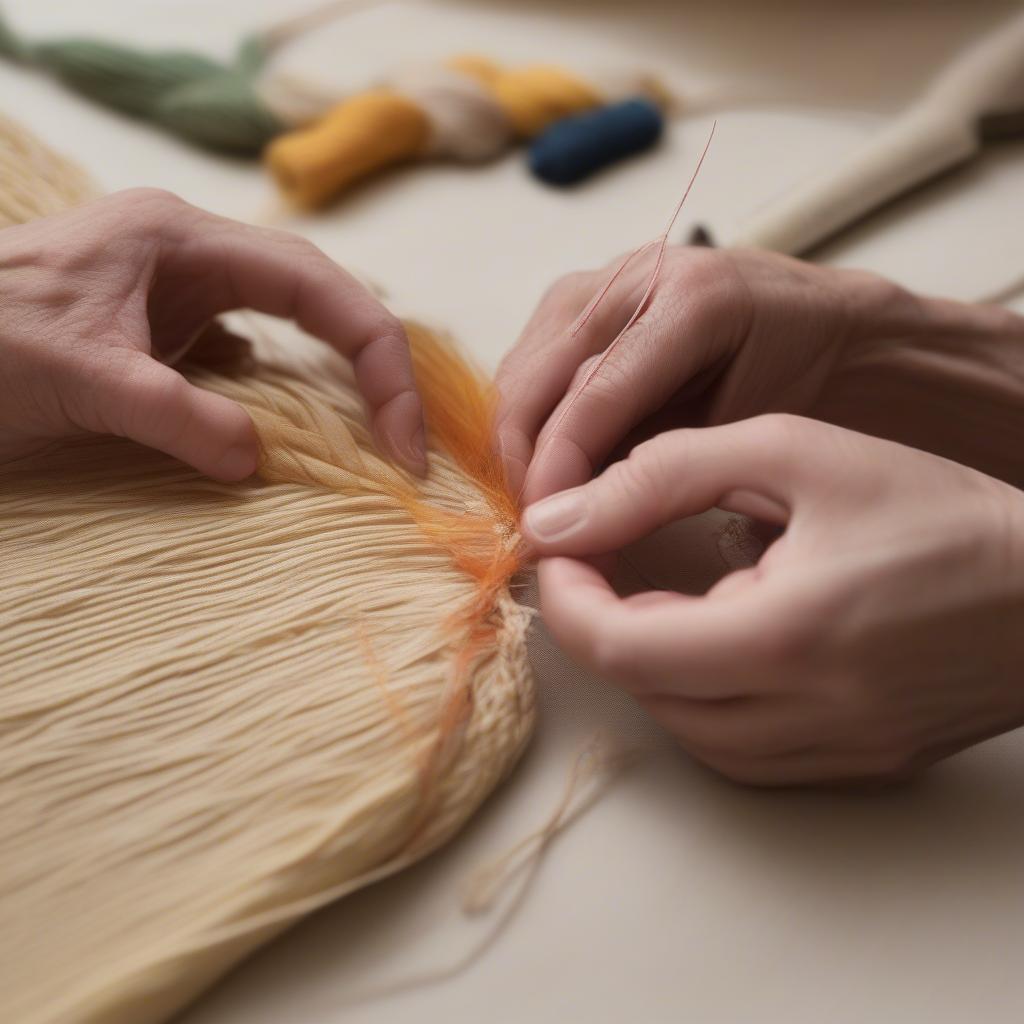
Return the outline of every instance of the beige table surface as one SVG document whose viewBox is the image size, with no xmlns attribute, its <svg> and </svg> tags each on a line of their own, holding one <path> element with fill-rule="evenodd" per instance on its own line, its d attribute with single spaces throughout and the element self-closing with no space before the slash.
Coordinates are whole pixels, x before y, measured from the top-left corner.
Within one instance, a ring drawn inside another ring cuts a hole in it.
<svg viewBox="0 0 1024 1024">
<path fill-rule="evenodd" d="M 251 959 L 184 1016 L 182 1024 L 281 1024 L 487 1022 L 887 1022 L 1020 1021 L 1024 1005 L 1024 741 L 1013 734 L 952 759 L 914 786 L 872 797 L 749 792 L 722 783 L 694 766 L 617 694 L 570 671 L 541 632 L 534 645 L 543 711 L 537 737 L 520 770 L 455 844 L 418 868 L 315 916 Z M 415 3 L 410 0 L 351 17 L 288 51 L 281 63 L 310 77 L 355 84 L 409 56 L 441 56 L 470 47 L 513 59 L 556 59 L 582 66 L 633 64 L 666 72 L 684 92 L 707 96 L 727 88 L 763 103 L 721 113 L 718 136 L 680 226 L 703 218 L 721 226 L 741 218 L 785 187 L 839 159 L 893 112 L 952 51 L 1016 7 L 1009 3 L 840 2 L 483 2 Z M 601 263 L 660 231 L 709 129 L 707 116 L 676 124 L 660 152 L 566 194 L 532 182 L 517 155 L 485 169 L 419 166 L 371 184 L 325 216 L 289 221 L 338 259 L 385 285 L 397 308 L 451 328 L 485 365 L 495 366 L 546 285 L 561 272 Z M 919 289 L 959 297 L 979 296 L 1024 272 L 1024 144 L 1007 144 L 862 226 L 820 258 L 879 270 Z M 1 66 L 0 109 L 24 119 L 92 170 L 105 189 L 157 184 L 222 213 L 248 219 L 267 216 L 273 192 L 257 167 L 212 158 L 76 99 L 48 81 Z M 448 981 L 353 1005 L 354 996 L 454 962 L 492 928 L 493 919 L 466 921 L 458 910 L 459 889 L 473 868 L 539 824 L 557 800 L 575 749 L 600 725 L 644 750 L 638 764 L 552 848 L 518 913 L 483 958 Z M 225 54 L 242 32 L 300 6 L 283 0 L 7 0 L 3 8 L 23 29 L 43 34 L 74 29 L 142 42 L 190 45 Z M 695 577 L 716 568 L 717 553 L 698 542 L 690 555 Z"/>
</svg>

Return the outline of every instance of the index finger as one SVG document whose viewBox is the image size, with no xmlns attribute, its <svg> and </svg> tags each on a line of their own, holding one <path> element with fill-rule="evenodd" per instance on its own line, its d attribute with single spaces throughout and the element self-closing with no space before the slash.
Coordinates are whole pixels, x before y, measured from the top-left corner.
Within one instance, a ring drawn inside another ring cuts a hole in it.
<svg viewBox="0 0 1024 1024">
<path fill-rule="evenodd" d="M 496 380 L 500 397 L 495 438 L 512 488 L 519 491 L 526 480 L 540 429 L 578 377 L 625 325 L 642 292 L 644 275 L 642 263 L 637 261 L 651 246 L 643 246 L 597 271 L 583 271 L 564 276 L 546 293 L 511 351 L 502 361 Z"/>
<path fill-rule="evenodd" d="M 513 347 L 502 360 L 495 379 L 499 402 L 496 418 L 496 444 L 513 491 L 520 490 L 533 454 L 533 442 L 544 420 L 559 401 L 582 360 L 588 355 L 589 338 L 572 338 L 569 328 L 592 295 L 597 279 L 597 274 L 585 272 L 560 279 L 544 296 Z"/>
<path fill-rule="evenodd" d="M 592 374 L 586 374 L 569 388 L 540 431 L 524 489 L 524 503 L 531 503 L 551 494 L 587 482 L 630 431 L 698 379 L 728 352 L 747 329 L 748 313 L 742 301 L 747 292 L 737 283 L 738 273 L 729 256 L 680 249 L 670 251 L 669 264 L 646 309 L 624 334 L 605 338 L 611 344 Z M 634 308 L 635 284 L 632 292 L 625 288 L 615 302 Z"/>
<path fill-rule="evenodd" d="M 163 264 L 170 267 L 176 280 L 186 273 L 204 318 L 241 307 L 294 320 L 299 326 L 352 360 L 359 388 L 367 403 L 374 434 L 381 447 L 405 468 L 420 475 L 426 471 L 425 438 L 422 405 L 416 385 L 407 335 L 399 320 L 350 275 L 311 243 L 290 233 L 251 226 L 196 210 L 197 216 L 187 217 L 174 232 L 173 245 L 160 256 Z"/>
</svg>

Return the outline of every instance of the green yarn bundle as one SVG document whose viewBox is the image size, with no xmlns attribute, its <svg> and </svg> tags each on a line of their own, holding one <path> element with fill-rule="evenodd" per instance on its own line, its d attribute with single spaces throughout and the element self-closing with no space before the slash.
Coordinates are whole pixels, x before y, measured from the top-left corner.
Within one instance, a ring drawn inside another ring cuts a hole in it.
<svg viewBox="0 0 1024 1024">
<path fill-rule="evenodd" d="M 272 50 L 295 34 L 322 21 L 347 5 L 334 3 L 282 26 L 243 40 L 233 61 L 227 65 L 198 54 L 178 50 L 146 51 L 86 38 L 69 38 L 36 43 L 23 40 L 0 15 L 0 56 L 45 70 L 82 95 L 117 111 L 151 122 L 189 142 L 213 150 L 240 155 L 257 155 L 271 138 L 288 127 L 262 102 L 255 84 Z"/>
<path fill-rule="evenodd" d="M 269 49 L 262 37 L 254 36 L 243 41 L 232 64 L 206 76 L 198 77 L 167 92 L 157 106 L 154 119 L 166 129 L 194 143 L 214 149 L 245 154 L 258 154 L 268 141 L 287 127 L 265 106 L 256 89 L 255 82 L 267 59 Z"/>
</svg>

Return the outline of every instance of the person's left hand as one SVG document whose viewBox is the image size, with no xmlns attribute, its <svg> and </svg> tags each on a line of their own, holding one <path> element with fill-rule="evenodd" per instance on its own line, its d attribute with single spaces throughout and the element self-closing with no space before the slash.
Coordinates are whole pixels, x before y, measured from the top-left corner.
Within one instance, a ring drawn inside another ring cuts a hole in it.
<svg viewBox="0 0 1024 1024">
<path fill-rule="evenodd" d="M 524 536 L 538 553 L 542 614 L 554 637 L 578 662 L 630 691 L 695 757 L 735 780 L 764 786 L 899 778 L 947 754 L 1024 723 L 1024 492 L 951 461 L 830 425 L 787 415 L 768 415 L 718 427 L 672 431 L 646 442 L 591 482 L 534 504 L 524 514 Z M 621 549 L 663 524 L 716 506 L 786 527 L 757 566 L 728 575 L 701 598 L 656 591 L 621 599 L 587 558 Z"/>
<path fill-rule="evenodd" d="M 366 289 L 309 242 L 289 233 L 259 228 L 215 216 L 160 190 L 140 189 L 118 193 L 47 218 L 5 229 L 0 234 L 0 461 L 23 457 L 53 440 L 85 432 L 119 435 L 166 453 L 221 481 L 243 480 L 257 468 L 258 441 L 249 415 L 234 401 L 194 385 L 171 367 L 219 313 L 246 307 L 293 320 L 352 360 L 358 387 L 365 398 L 374 435 L 382 450 L 412 473 L 426 473 L 423 415 L 404 328 Z"/>
</svg>

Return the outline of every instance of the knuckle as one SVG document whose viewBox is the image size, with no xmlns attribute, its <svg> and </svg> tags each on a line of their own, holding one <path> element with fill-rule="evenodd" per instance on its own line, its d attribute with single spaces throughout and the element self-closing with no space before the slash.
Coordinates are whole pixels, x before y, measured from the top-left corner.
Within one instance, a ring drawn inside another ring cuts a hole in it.
<svg viewBox="0 0 1024 1024">
<path fill-rule="evenodd" d="M 845 269 L 840 271 L 846 284 L 859 294 L 862 301 L 876 309 L 897 309 L 918 301 L 909 290 L 889 278 L 868 270 L 858 269 Z"/>
<path fill-rule="evenodd" d="M 305 287 L 324 290 L 336 287 L 341 273 L 340 267 L 312 242 L 292 232 L 279 229 L 265 229 L 261 234 L 261 241 L 265 248 L 273 251 L 287 259 L 294 270 L 294 280 Z"/>
<path fill-rule="evenodd" d="M 605 407 L 626 407 L 625 412 L 627 417 L 631 418 L 635 404 L 636 389 L 629 367 L 613 358 L 602 363 L 597 371 L 593 373 L 593 367 L 600 356 L 594 356 L 584 361 L 578 368 L 570 385 L 570 390 L 578 389 L 586 382 L 586 401 Z"/>
<path fill-rule="evenodd" d="M 140 187 L 113 194 L 105 208 L 107 222 L 103 227 L 135 245 L 147 243 L 159 238 L 173 239 L 183 237 L 195 230 L 198 223 L 204 218 L 212 219 L 211 215 L 205 214 L 174 193 L 159 188 Z"/>
<path fill-rule="evenodd" d="M 627 342 L 614 350 L 601 367 L 601 375 L 617 374 L 614 378 L 618 387 L 616 395 L 618 400 L 634 399 L 637 392 L 636 384 L 647 378 L 657 378 L 664 374 L 664 359 L 666 347 L 677 344 L 677 336 L 672 322 L 666 324 L 663 317 L 656 315 L 655 311 L 648 310 L 630 327 Z"/>
<path fill-rule="evenodd" d="M 696 299 L 699 306 L 717 305 L 735 298 L 740 280 L 734 259 L 728 252 L 701 247 L 674 246 L 665 251 L 665 272 L 677 288 L 692 300 Z"/>
<path fill-rule="evenodd" d="M 650 486 L 658 487 L 663 485 L 675 471 L 675 466 L 680 463 L 685 464 L 688 460 L 689 450 L 693 443 L 694 433 L 686 428 L 660 434 L 642 442 L 632 450 L 626 462 L 638 475 L 638 479 Z"/>
<path fill-rule="evenodd" d="M 773 412 L 760 415 L 736 425 L 734 429 L 746 445 L 775 471 L 788 477 L 807 476 L 808 459 L 813 458 L 815 466 L 826 472 L 834 469 L 835 464 L 856 454 L 849 442 L 859 436 L 853 435 L 845 437 L 837 428 L 788 412 Z"/>
<path fill-rule="evenodd" d="M 665 489 L 668 471 L 662 436 L 640 444 L 631 451 L 627 458 L 612 465 L 607 472 L 608 484 L 618 496 L 626 500 L 635 500 L 638 495 L 657 498 Z"/>
<path fill-rule="evenodd" d="M 519 344 L 502 357 L 495 375 L 495 384 L 500 394 L 504 400 L 499 408 L 497 416 L 499 427 L 514 409 L 514 402 L 508 400 L 518 396 L 518 392 L 521 384 L 525 383 L 529 370 L 528 361 L 525 357 Z"/>
<path fill-rule="evenodd" d="M 375 311 L 376 322 L 375 326 L 377 336 L 394 345 L 404 348 L 408 348 L 408 340 L 407 333 L 400 319 L 384 307 L 380 305 Z"/>
<path fill-rule="evenodd" d="M 813 427 L 807 419 L 789 413 L 775 412 L 754 417 L 750 422 L 751 428 L 762 445 L 771 450 L 784 452 L 788 451 L 813 431 Z"/>
<path fill-rule="evenodd" d="M 311 241 L 293 232 L 279 229 L 272 229 L 268 240 L 271 244 L 288 253 L 308 272 L 334 277 L 338 272 L 338 267 L 321 248 Z"/>
<path fill-rule="evenodd" d="M 126 213 L 146 222 L 160 222 L 181 216 L 182 212 L 190 207 L 181 197 L 167 190 L 150 187 L 136 187 L 117 193 L 110 198 L 110 206 L 115 209 L 118 217 L 123 217 Z"/>
<path fill-rule="evenodd" d="M 165 444 L 175 445 L 190 428 L 192 418 L 186 398 L 188 385 L 184 378 L 177 375 L 157 384 L 133 381 L 129 395 L 129 414 L 133 417 L 134 425 L 162 438 Z"/>
<path fill-rule="evenodd" d="M 134 393 L 136 370 L 133 351 L 111 346 L 98 352 L 89 352 L 71 368 L 72 380 L 70 391 L 75 394 L 81 394 L 80 382 L 85 379 L 104 383 L 101 399 L 93 398 L 93 389 L 88 389 L 89 400 L 75 402 L 76 409 L 73 417 L 78 424 L 88 430 L 121 435 L 125 433 L 129 402 L 122 400 L 131 395 L 131 403 L 139 402 Z"/>
<path fill-rule="evenodd" d="M 122 435 L 139 432 L 162 435 L 169 444 L 175 442 L 188 427 L 187 416 L 181 413 L 187 406 L 186 397 L 189 386 L 184 377 L 177 374 L 156 377 L 145 372 L 147 358 L 135 350 L 113 349 L 105 352 L 98 371 L 108 382 L 107 394 L 118 396 L 97 413 L 104 430 L 111 433 Z"/>
</svg>

